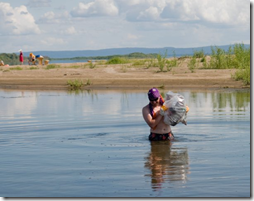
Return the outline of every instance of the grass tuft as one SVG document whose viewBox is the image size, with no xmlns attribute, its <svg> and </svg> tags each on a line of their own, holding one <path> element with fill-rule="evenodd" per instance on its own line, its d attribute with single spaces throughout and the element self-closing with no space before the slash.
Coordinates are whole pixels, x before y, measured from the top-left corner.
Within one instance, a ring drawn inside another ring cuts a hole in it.
<svg viewBox="0 0 254 201">
<path fill-rule="evenodd" d="M 47 64 L 46 70 L 53 69 L 60 68 L 60 65 L 53 64 L 49 64 L 48 66 Z"/>
<path fill-rule="evenodd" d="M 113 57 L 113 58 L 106 62 L 106 64 L 123 64 L 130 63 L 130 60 L 126 58 L 120 57 Z"/>
<path fill-rule="evenodd" d="M 71 90 L 77 90 L 81 89 L 84 85 L 83 81 L 82 80 L 78 80 L 74 79 L 76 80 L 69 80 L 68 79 L 67 84 Z"/>
<path fill-rule="evenodd" d="M 19 67 L 15 67 L 13 68 L 8 69 L 10 70 L 23 70 L 23 68 Z"/>
</svg>

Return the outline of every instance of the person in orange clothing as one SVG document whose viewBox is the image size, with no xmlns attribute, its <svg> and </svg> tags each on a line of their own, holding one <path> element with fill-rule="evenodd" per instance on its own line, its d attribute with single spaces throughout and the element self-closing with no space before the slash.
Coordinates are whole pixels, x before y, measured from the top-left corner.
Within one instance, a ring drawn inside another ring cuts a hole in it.
<svg viewBox="0 0 254 201">
<path fill-rule="evenodd" d="M 29 56 L 30 56 L 28 63 L 29 63 L 29 66 L 31 61 L 33 65 L 34 63 L 35 65 L 35 55 L 32 53 L 31 52 Z"/>
</svg>

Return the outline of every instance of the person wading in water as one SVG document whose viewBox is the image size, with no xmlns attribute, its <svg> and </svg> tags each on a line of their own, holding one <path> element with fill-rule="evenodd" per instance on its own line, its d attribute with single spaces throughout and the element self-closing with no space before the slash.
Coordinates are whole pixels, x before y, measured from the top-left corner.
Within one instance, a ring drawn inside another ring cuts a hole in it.
<svg viewBox="0 0 254 201">
<path fill-rule="evenodd" d="M 148 92 L 148 94 L 149 104 L 144 107 L 143 107 L 142 111 L 143 117 L 146 122 L 150 128 L 150 132 L 149 139 L 150 141 L 169 140 L 173 140 L 174 136 L 171 130 L 170 126 L 164 123 L 164 118 L 160 113 L 161 106 L 163 105 L 164 101 L 163 97 L 160 94 L 158 89 L 156 88 L 151 88 Z"/>
</svg>

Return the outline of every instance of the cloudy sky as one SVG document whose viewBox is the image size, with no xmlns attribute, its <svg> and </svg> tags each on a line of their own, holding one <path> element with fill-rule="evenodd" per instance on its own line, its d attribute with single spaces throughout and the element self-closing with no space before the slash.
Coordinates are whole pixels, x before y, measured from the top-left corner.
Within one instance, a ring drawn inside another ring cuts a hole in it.
<svg viewBox="0 0 254 201">
<path fill-rule="evenodd" d="M 16 52 L 21 48 L 25 51 L 54 50 L 94 50 L 110 48 L 131 47 L 195 47 L 215 45 L 224 45 L 238 43 L 250 44 L 250 1 L 246 0 L 70 0 L 0 0 L 0 53 L 7 52 L 7 53 Z"/>
</svg>

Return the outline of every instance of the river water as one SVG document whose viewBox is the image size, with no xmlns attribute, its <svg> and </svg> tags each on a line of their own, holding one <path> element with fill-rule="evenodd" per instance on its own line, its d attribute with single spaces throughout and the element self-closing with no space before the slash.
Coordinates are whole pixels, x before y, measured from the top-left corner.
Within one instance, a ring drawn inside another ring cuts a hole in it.
<svg viewBox="0 0 254 201">
<path fill-rule="evenodd" d="M 0 197 L 7 197 L 250 197 L 250 91 L 207 91 L 203 92 L 179 91 L 185 98 L 190 109 L 187 119 L 188 125 L 179 124 L 171 128 L 176 138 L 171 142 L 157 142 L 149 143 L 148 138 L 149 130 L 141 115 L 142 107 L 148 103 L 146 91 L 90 91 L 76 92 L 54 91 L 10 91 L 0 90 L 0 163 Z M 160 90 L 165 94 L 167 90 Z"/>
</svg>

